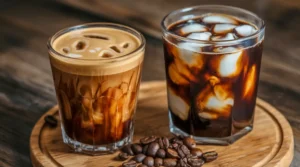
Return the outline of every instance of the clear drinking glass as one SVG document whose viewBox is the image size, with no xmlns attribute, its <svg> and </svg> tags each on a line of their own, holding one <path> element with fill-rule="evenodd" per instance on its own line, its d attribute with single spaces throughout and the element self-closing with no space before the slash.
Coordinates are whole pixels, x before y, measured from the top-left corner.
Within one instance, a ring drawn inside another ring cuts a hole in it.
<svg viewBox="0 0 300 167">
<path fill-rule="evenodd" d="M 163 19 L 162 24 L 165 58 L 165 65 L 167 82 L 168 104 L 169 111 L 170 131 L 175 134 L 180 135 L 190 135 L 194 137 L 198 143 L 227 145 L 232 143 L 252 130 L 253 126 L 254 111 L 256 100 L 263 45 L 265 26 L 263 20 L 253 13 L 239 8 L 226 6 L 214 5 L 203 5 L 177 10 L 170 13 Z M 240 33 L 236 28 L 246 23 L 256 28 L 255 33 L 243 37 L 236 34 Z M 216 29 L 216 25 L 221 23 L 229 25 L 233 28 L 220 36 L 215 35 L 216 31 L 220 31 L 223 25 L 218 25 L 220 29 Z M 192 25 L 197 23 L 197 18 L 200 23 L 206 21 L 204 25 L 191 26 L 187 29 L 185 26 Z M 205 31 L 210 33 L 204 34 L 199 33 L 191 34 L 195 31 L 200 32 L 201 27 Z M 185 35 L 179 35 L 186 32 L 190 33 L 190 38 Z M 229 18 L 224 20 L 219 20 L 218 16 Z M 177 25 L 179 27 L 176 31 L 171 28 Z M 214 16 L 215 13 L 218 17 L 203 18 L 207 16 Z M 208 35 L 208 39 L 201 39 Z"/>
<path fill-rule="evenodd" d="M 77 151 L 89 154 L 99 154 L 112 152 L 132 141 L 134 129 L 134 124 L 133 120 L 135 113 L 143 60 L 145 47 L 145 40 L 141 33 L 129 27 L 121 25 L 109 23 L 90 23 L 76 26 L 64 29 L 55 34 L 48 42 L 48 50 L 59 108 L 63 141 Z M 63 48 L 62 50 L 57 48 Z"/>
</svg>

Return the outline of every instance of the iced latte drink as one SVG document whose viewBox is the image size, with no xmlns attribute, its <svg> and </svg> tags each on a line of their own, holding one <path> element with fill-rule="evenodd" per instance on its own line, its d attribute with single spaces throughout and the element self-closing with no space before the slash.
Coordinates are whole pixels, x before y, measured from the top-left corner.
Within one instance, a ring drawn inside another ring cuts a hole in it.
<svg viewBox="0 0 300 167">
<path fill-rule="evenodd" d="M 145 42 L 143 36 L 138 32 L 130 28 L 121 25 L 105 23 L 94 23 L 90 24 L 81 25 L 65 29 L 59 32 L 52 37 L 48 44 L 50 59 L 54 81 L 56 93 L 59 105 L 60 117 L 62 121 L 62 132 L 64 142 L 72 147 L 77 151 L 93 154 L 105 152 L 111 152 L 132 141 L 133 127 L 133 119 L 135 111 L 139 86 L 141 70 L 144 54 Z"/>
<path fill-rule="evenodd" d="M 264 36 L 264 23 L 259 17 L 252 13 L 238 8 L 222 6 L 198 6 L 174 11 L 165 17 L 162 23 L 165 55 L 165 61 L 167 84 L 170 125 L 171 132 L 182 135 L 192 135 L 199 143 L 218 144 L 230 144 L 242 136 L 251 131 L 253 124 L 254 112 L 262 53 Z"/>
</svg>

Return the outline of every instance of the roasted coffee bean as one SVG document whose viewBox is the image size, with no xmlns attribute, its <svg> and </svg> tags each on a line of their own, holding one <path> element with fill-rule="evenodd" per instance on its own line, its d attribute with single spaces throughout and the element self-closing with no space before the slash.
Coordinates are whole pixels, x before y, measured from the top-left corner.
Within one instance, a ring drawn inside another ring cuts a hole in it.
<svg viewBox="0 0 300 167">
<path fill-rule="evenodd" d="M 184 159 L 180 159 L 178 162 L 177 166 L 182 167 L 191 167 L 188 163 L 186 158 Z"/>
<path fill-rule="evenodd" d="M 142 151 L 143 147 L 141 145 L 137 144 L 133 144 L 132 143 L 131 148 L 134 154 L 138 154 L 143 152 Z"/>
<path fill-rule="evenodd" d="M 168 149 L 170 144 L 169 141 L 170 140 L 166 137 L 163 137 L 162 140 L 164 147 L 164 149 Z"/>
<path fill-rule="evenodd" d="M 177 164 L 177 159 L 173 158 L 167 158 L 163 160 L 163 166 L 168 167 L 175 167 Z"/>
<path fill-rule="evenodd" d="M 150 156 L 154 157 L 159 149 L 159 144 L 156 142 L 154 142 L 150 144 L 147 151 L 147 155 Z"/>
<path fill-rule="evenodd" d="M 171 143 L 177 143 L 178 145 L 182 145 L 183 143 L 183 141 L 181 139 L 177 138 L 173 138 Z"/>
<path fill-rule="evenodd" d="M 133 156 L 134 154 L 131 148 L 131 147 L 130 143 L 129 145 L 124 146 L 121 150 L 129 155 Z"/>
<path fill-rule="evenodd" d="M 186 156 L 182 150 L 178 148 L 177 151 L 179 156 L 182 158 L 186 157 Z"/>
<path fill-rule="evenodd" d="M 155 167 L 159 167 L 163 165 L 163 159 L 161 158 L 155 158 L 154 161 L 154 165 Z"/>
<path fill-rule="evenodd" d="M 202 156 L 205 161 L 206 162 L 210 162 L 216 160 L 218 157 L 218 153 L 214 151 L 209 151 L 211 152 L 206 152 L 202 154 Z"/>
<path fill-rule="evenodd" d="M 136 167 L 137 165 L 137 163 L 135 161 L 131 160 L 132 161 L 124 162 L 122 165 L 122 167 Z"/>
<path fill-rule="evenodd" d="M 177 150 L 179 146 L 179 144 L 177 143 L 173 143 L 170 145 L 171 146 L 169 147 Z"/>
<path fill-rule="evenodd" d="M 149 167 L 147 165 L 141 164 L 139 165 L 137 166 L 139 167 Z"/>
<path fill-rule="evenodd" d="M 178 149 L 182 150 L 182 151 L 185 155 L 189 155 L 190 153 L 190 151 L 187 146 L 183 145 L 181 145 L 181 147 L 180 145 Z"/>
<path fill-rule="evenodd" d="M 205 163 L 204 160 L 200 159 L 202 158 L 195 157 L 191 157 L 189 158 L 188 159 L 188 164 L 192 166 L 193 167 L 200 167 Z"/>
<path fill-rule="evenodd" d="M 203 153 L 201 149 L 197 148 L 194 148 L 191 150 L 191 154 L 194 156 L 201 157 Z"/>
<path fill-rule="evenodd" d="M 58 123 L 57 119 L 53 116 L 52 115 L 48 115 L 44 117 L 45 122 L 50 126 L 52 127 L 56 127 Z"/>
<path fill-rule="evenodd" d="M 184 146 L 185 145 L 190 149 L 195 148 L 196 147 L 196 143 L 194 139 L 190 137 L 184 137 L 183 142 Z"/>
<path fill-rule="evenodd" d="M 143 160 L 143 164 L 147 165 L 148 167 L 152 167 L 154 165 L 154 161 L 153 157 L 148 156 Z"/>
<path fill-rule="evenodd" d="M 179 158 L 179 156 L 176 150 L 169 148 L 168 148 L 166 152 L 167 153 L 167 157 L 172 158 Z"/>
<path fill-rule="evenodd" d="M 157 141 L 161 149 L 164 149 L 163 139 L 162 138 L 158 138 Z"/>
<path fill-rule="evenodd" d="M 130 156 L 126 153 L 123 152 L 119 153 L 118 158 L 123 161 L 128 159 L 129 157 Z"/>
<path fill-rule="evenodd" d="M 147 153 L 147 152 L 149 145 L 145 145 L 144 147 L 143 145 L 142 153 L 146 155 Z"/>
<path fill-rule="evenodd" d="M 132 159 L 139 163 L 143 161 L 146 157 L 146 155 L 142 154 L 139 154 L 135 155 L 136 156 Z"/>
<path fill-rule="evenodd" d="M 140 143 L 144 145 L 145 145 L 149 144 L 153 142 L 158 138 L 155 136 L 147 136 L 149 137 L 145 137 L 141 139 L 140 138 Z"/>
<path fill-rule="evenodd" d="M 163 158 L 167 157 L 166 156 L 166 153 L 164 149 L 159 149 L 156 154 L 156 157 Z"/>
</svg>

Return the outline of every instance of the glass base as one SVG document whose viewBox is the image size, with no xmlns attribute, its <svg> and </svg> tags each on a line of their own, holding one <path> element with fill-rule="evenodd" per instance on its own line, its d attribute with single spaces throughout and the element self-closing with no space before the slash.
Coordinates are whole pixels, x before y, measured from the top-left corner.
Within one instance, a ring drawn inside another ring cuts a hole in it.
<svg viewBox="0 0 300 167">
<path fill-rule="evenodd" d="M 241 129 L 236 133 L 233 135 L 226 137 L 220 138 L 206 137 L 202 137 L 194 136 L 183 131 L 174 125 L 174 124 L 171 118 L 170 111 L 169 112 L 169 122 L 170 120 L 169 126 L 170 132 L 176 135 L 186 136 L 190 136 L 194 138 L 198 145 L 199 144 L 204 144 L 223 145 L 228 145 L 232 144 L 239 139 L 247 134 L 252 131 L 253 127 L 251 124 L 251 126 L 247 126 L 242 129 Z"/>
<path fill-rule="evenodd" d="M 91 145 L 82 143 L 72 139 L 67 135 L 63 127 L 64 126 L 61 126 L 62 132 L 63 142 L 72 148 L 75 152 L 80 153 L 82 153 L 92 155 L 98 155 L 109 154 L 113 153 L 121 148 L 125 145 L 129 144 L 132 142 L 133 134 L 133 128 L 131 131 L 128 137 L 124 138 L 121 140 L 117 142 L 103 145 Z"/>
</svg>

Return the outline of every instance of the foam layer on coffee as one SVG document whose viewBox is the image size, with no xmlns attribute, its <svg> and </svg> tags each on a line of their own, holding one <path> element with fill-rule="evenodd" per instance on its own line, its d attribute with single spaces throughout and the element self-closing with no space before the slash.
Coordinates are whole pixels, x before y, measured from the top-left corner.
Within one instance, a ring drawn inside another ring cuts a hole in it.
<svg viewBox="0 0 300 167">
<path fill-rule="evenodd" d="M 141 41 L 135 36 L 125 31 L 112 28 L 86 28 L 72 31 L 62 35 L 53 41 L 52 45 L 55 50 L 65 56 L 58 55 L 51 53 L 50 58 L 53 66 L 65 72 L 82 75 L 107 75 L 119 73 L 129 70 L 139 65 L 143 60 L 143 49 L 139 52 L 133 52 L 141 45 Z"/>
</svg>

